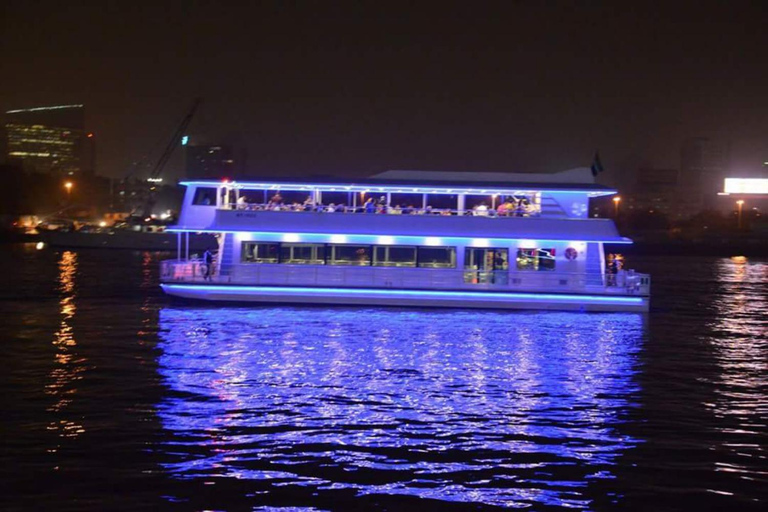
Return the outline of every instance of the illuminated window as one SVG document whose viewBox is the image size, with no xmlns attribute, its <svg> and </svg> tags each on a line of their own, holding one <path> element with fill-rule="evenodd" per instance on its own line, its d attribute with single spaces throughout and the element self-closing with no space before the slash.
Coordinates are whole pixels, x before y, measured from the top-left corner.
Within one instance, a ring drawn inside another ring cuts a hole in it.
<svg viewBox="0 0 768 512">
<path fill-rule="evenodd" d="M 324 265 L 326 252 L 324 244 L 299 244 L 285 243 L 281 244 L 280 255 L 280 263 L 291 264 L 311 264 Z"/>
<path fill-rule="evenodd" d="M 330 254 L 328 260 L 328 264 L 333 265 L 355 265 L 366 266 L 371 264 L 371 256 L 372 250 L 371 246 L 355 245 L 330 245 Z"/>
<path fill-rule="evenodd" d="M 517 270 L 539 270 L 546 271 L 555 269 L 555 249 L 521 249 L 523 248 L 517 250 Z"/>
<path fill-rule="evenodd" d="M 467 247 L 465 250 L 465 256 L 464 265 L 465 269 L 476 270 L 509 270 L 508 253 L 508 249 L 504 248 L 483 248 Z"/>
<path fill-rule="evenodd" d="M 373 266 L 402 267 L 416 267 L 417 261 L 416 247 L 406 246 L 375 246 Z"/>
<path fill-rule="evenodd" d="M 419 247 L 417 257 L 418 267 L 427 268 L 456 268 L 456 251 L 455 247 Z"/>
<path fill-rule="evenodd" d="M 195 205 L 207 205 L 216 206 L 216 188 L 206 188 L 200 187 L 196 189 L 192 204 Z"/>
<path fill-rule="evenodd" d="M 278 263 L 280 252 L 280 244 L 273 243 L 243 242 L 242 247 L 242 255 L 241 260 L 246 263 Z"/>
</svg>

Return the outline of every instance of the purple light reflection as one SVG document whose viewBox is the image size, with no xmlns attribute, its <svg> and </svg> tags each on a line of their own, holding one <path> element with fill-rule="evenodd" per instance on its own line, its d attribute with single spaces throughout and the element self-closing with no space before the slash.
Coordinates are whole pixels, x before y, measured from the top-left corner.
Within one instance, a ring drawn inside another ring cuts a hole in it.
<svg viewBox="0 0 768 512">
<path fill-rule="evenodd" d="M 634 377 L 645 330 L 643 315 L 630 314 L 588 315 L 556 312 L 432 311 L 383 309 L 223 308 L 162 309 L 160 370 L 171 392 L 159 409 L 164 428 L 174 432 L 177 442 L 164 448 L 173 460 L 167 466 L 179 478 L 222 476 L 250 480 L 261 486 L 309 485 L 326 492 L 351 488 L 361 495 L 380 493 L 499 505 L 542 504 L 581 507 L 589 506 L 587 488 L 591 480 L 610 478 L 617 458 L 639 441 L 621 433 L 621 425 L 640 393 Z"/>
</svg>

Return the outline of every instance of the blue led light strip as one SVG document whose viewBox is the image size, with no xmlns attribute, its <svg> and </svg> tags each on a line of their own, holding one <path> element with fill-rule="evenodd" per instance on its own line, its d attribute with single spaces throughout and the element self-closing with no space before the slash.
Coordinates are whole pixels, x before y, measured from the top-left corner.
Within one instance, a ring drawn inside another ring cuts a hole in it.
<svg viewBox="0 0 768 512">
<path fill-rule="evenodd" d="M 433 194 L 452 194 L 481 195 L 486 196 L 495 194 L 499 195 L 530 191 L 553 193 L 565 193 L 588 194 L 594 197 L 616 194 L 615 189 L 597 190 L 542 188 L 533 185 L 542 185 L 538 184 L 516 183 L 514 187 L 445 187 L 372 183 L 373 184 L 338 184 L 302 182 L 291 183 L 271 182 L 226 182 L 212 180 L 210 181 L 181 181 L 179 185 L 190 186 L 217 186 L 227 185 L 234 188 L 260 190 L 307 191 L 315 189 L 325 192 L 359 192 L 374 193 L 383 192 Z"/>
<path fill-rule="evenodd" d="M 383 234 L 379 235 L 369 234 L 327 233 L 307 233 L 301 232 L 293 233 L 212 229 L 170 227 L 165 230 L 169 232 L 210 233 L 224 233 L 237 234 L 257 237 L 262 236 L 275 237 L 275 240 L 262 240 L 266 241 L 289 242 L 283 238 L 288 235 L 295 235 L 300 238 L 289 243 L 313 242 L 320 243 L 353 243 L 357 242 L 384 245 L 395 245 L 399 244 L 414 245 L 424 244 L 427 238 L 437 238 L 449 244 L 465 245 L 475 243 L 479 240 L 486 241 L 490 244 L 527 240 L 539 242 L 558 242 L 632 244 L 632 239 L 623 238 L 605 240 L 601 239 L 575 239 L 571 238 L 551 239 L 545 239 L 528 237 L 520 238 L 474 237 L 456 237 L 436 235 L 424 236 Z M 333 242 L 330 238 L 335 236 L 346 236 L 347 242 Z M 378 240 L 383 236 L 391 237 L 395 240 L 391 243 L 383 243 Z"/>
<path fill-rule="evenodd" d="M 569 302 L 643 304 L 643 298 L 635 297 L 622 297 L 587 295 L 552 294 L 532 293 L 435 291 L 374 289 L 366 288 L 316 288 L 298 287 L 203 285 L 175 284 L 160 284 L 164 291 L 187 291 L 191 292 L 210 291 L 222 291 L 244 295 L 256 292 L 275 294 L 328 296 L 330 294 L 344 296 L 374 296 L 439 298 L 509 300 L 524 300 L 542 302 L 562 301 Z"/>
</svg>

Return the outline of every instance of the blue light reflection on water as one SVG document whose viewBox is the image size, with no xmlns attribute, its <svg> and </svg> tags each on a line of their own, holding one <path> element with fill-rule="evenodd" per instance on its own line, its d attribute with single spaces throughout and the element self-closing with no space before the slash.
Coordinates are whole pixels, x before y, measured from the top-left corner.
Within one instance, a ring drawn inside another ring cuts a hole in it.
<svg viewBox="0 0 768 512">
<path fill-rule="evenodd" d="M 161 309 L 159 371 L 171 391 L 158 408 L 163 425 L 175 438 L 164 450 L 174 458 L 166 467 L 177 478 L 227 477 L 278 485 L 314 486 L 320 491 L 348 489 L 364 494 L 398 494 L 445 500 L 503 505 L 539 504 L 589 507 L 587 488 L 591 480 L 612 478 L 616 459 L 640 441 L 622 433 L 620 428 L 638 401 L 638 355 L 646 334 L 645 317 L 635 314 L 589 314 L 554 312 L 477 312 L 380 309 L 218 308 Z"/>
</svg>

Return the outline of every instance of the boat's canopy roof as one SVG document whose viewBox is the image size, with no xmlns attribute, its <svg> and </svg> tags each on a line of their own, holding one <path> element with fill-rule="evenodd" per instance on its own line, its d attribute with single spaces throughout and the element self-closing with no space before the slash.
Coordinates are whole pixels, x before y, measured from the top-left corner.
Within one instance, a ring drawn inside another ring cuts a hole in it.
<svg viewBox="0 0 768 512">
<path fill-rule="evenodd" d="M 556 173 L 512 173 L 413 171 L 396 170 L 388 171 L 367 178 L 355 179 L 331 177 L 279 178 L 244 177 L 225 181 L 228 186 L 246 189 L 273 189 L 372 192 L 423 193 L 446 194 L 477 194 L 512 193 L 520 191 L 541 191 L 585 193 L 592 197 L 615 194 L 617 190 L 595 183 L 590 168 L 578 168 Z M 207 179 L 203 180 L 182 181 L 181 185 L 194 186 L 222 186 L 222 179 Z"/>
</svg>

